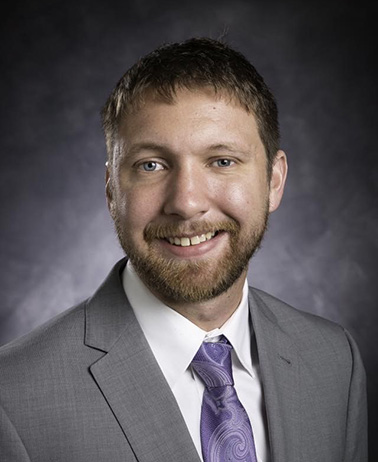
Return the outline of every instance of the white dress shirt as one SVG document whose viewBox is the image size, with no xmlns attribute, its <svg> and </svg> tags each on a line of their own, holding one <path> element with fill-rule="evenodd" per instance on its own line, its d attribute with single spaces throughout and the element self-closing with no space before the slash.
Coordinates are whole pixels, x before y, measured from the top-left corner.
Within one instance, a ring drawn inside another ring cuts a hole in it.
<svg viewBox="0 0 378 462">
<path fill-rule="evenodd" d="M 251 328 L 249 320 L 248 297 L 248 285 L 246 280 L 243 290 L 243 296 L 239 306 L 231 317 L 221 328 L 206 332 L 177 312 L 164 304 L 152 294 L 140 279 L 129 261 L 123 273 L 123 286 L 138 321 L 157 361 L 175 397 L 199 455 L 202 461 L 200 430 L 200 422 L 202 399 L 204 388 L 203 382 L 190 366 L 191 362 L 203 341 L 217 341 L 220 335 L 225 335 L 232 345 L 232 367 L 235 386 L 239 399 L 242 403 L 249 417 L 253 430 L 258 462 L 270 462 L 267 428 L 261 383 L 258 364 L 252 363 L 251 350 Z"/>
</svg>

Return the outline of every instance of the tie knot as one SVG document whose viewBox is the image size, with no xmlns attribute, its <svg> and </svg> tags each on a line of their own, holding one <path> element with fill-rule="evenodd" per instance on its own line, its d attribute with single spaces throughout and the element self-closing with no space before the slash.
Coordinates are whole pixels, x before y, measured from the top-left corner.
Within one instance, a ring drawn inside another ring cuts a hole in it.
<svg viewBox="0 0 378 462">
<path fill-rule="evenodd" d="M 223 336 L 221 341 L 217 343 L 207 342 L 203 342 L 195 356 L 191 364 L 194 369 L 204 382 L 207 388 L 212 388 L 225 386 L 234 384 L 232 375 L 231 356 L 232 347 Z"/>
</svg>

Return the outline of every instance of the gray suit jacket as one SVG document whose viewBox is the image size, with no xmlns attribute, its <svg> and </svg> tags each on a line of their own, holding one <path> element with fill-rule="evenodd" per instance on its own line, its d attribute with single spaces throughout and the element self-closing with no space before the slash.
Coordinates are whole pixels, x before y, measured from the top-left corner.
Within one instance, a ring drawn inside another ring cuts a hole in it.
<svg viewBox="0 0 378 462">
<path fill-rule="evenodd" d="M 136 462 L 198 462 L 199 458 L 177 404 L 153 355 L 123 291 L 120 275 L 125 263 L 125 259 L 117 264 L 103 284 L 92 298 L 64 313 L 32 333 L 0 349 L 0 461 L 5 462 Z M 263 292 L 251 289 L 249 301 L 259 359 L 265 399 L 272 456 L 273 462 L 363 462 L 367 461 L 365 376 L 358 350 L 350 335 L 337 325 L 317 317 L 300 312 Z"/>
</svg>

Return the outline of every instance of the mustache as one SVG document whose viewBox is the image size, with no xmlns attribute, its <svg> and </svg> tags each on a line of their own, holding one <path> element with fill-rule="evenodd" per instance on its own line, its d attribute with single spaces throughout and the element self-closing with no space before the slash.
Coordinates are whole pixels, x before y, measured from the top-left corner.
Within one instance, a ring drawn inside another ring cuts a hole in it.
<svg viewBox="0 0 378 462">
<path fill-rule="evenodd" d="M 227 232 L 233 235 L 237 235 L 240 229 L 240 224 L 233 220 L 213 222 L 205 220 L 197 221 L 189 223 L 173 223 L 161 224 L 149 223 L 144 230 L 144 239 L 149 243 L 156 239 L 164 239 L 177 236 L 184 237 L 191 237 L 197 235 L 205 234 L 209 232 Z"/>
</svg>

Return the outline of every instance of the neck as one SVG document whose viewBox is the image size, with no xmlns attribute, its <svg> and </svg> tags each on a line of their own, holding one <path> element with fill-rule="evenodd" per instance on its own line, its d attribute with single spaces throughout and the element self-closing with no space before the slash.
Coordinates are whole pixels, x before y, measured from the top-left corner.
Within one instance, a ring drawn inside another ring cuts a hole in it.
<svg viewBox="0 0 378 462">
<path fill-rule="evenodd" d="M 245 270 L 237 281 L 225 292 L 218 296 L 208 300 L 196 303 L 180 302 L 164 299 L 159 293 L 154 295 L 167 305 L 188 319 L 203 330 L 208 332 L 216 328 L 220 328 L 232 315 L 239 305 L 241 301 L 243 293 L 243 288 L 247 272 Z"/>
</svg>

